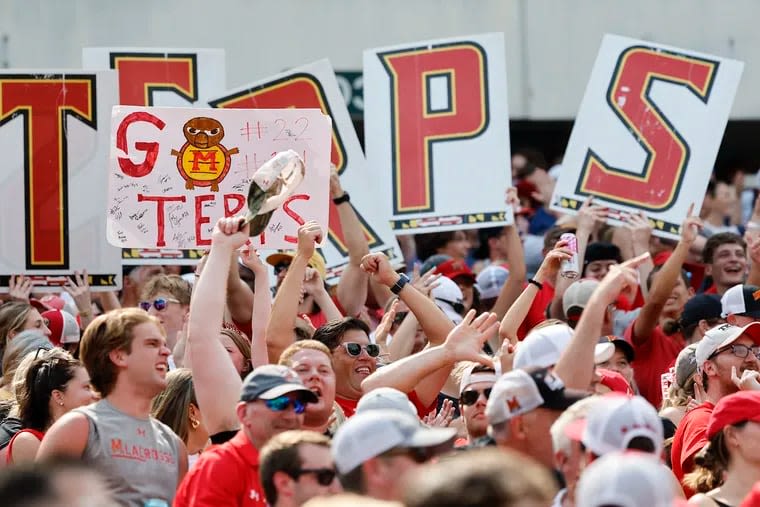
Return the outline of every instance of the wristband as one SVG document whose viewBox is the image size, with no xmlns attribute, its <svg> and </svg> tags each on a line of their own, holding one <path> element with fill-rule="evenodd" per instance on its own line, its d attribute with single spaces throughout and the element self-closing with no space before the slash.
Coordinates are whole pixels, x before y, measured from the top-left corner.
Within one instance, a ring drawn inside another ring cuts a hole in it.
<svg viewBox="0 0 760 507">
<path fill-rule="evenodd" d="M 543 288 L 543 284 L 537 281 L 532 278 L 529 278 L 527 282 L 530 284 L 534 285 L 538 290 L 542 290 Z"/>
<path fill-rule="evenodd" d="M 350 202 L 350 196 L 346 191 L 342 196 L 335 198 L 331 199 L 335 205 L 339 205 L 346 202 Z"/>
<path fill-rule="evenodd" d="M 402 273 L 397 281 L 390 289 L 393 294 L 398 295 L 405 285 L 406 287 L 410 280 L 408 276 Z"/>
</svg>

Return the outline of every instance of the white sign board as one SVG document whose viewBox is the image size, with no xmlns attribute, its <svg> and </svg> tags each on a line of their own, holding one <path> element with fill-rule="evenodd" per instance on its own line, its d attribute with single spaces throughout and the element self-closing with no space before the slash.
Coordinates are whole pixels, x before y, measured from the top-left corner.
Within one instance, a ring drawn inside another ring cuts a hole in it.
<svg viewBox="0 0 760 507">
<path fill-rule="evenodd" d="M 342 188 L 350 194 L 350 205 L 354 207 L 371 251 L 383 251 L 393 260 L 403 258 L 386 216 L 381 213 L 380 195 L 368 182 L 370 176 L 365 158 L 330 62 L 324 59 L 239 88 L 210 101 L 211 107 L 228 108 L 266 108 L 309 107 L 318 108 L 333 119 L 332 132 L 331 161 L 337 168 L 340 175 Z M 322 250 L 328 269 L 327 281 L 335 281 L 348 261 L 349 254 L 346 246 L 337 208 L 330 200 L 328 241 Z"/>
<path fill-rule="evenodd" d="M 108 239 L 114 245 L 130 248 L 194 249 L 210 246 L 212 229 L 219 218 L 244 214 L 247 210 L 246 201 L 250 181 L 257 169 L 277 153 L 291 149 L 302 157 L 306 166 L 306 176 L 294 193 L 274 213 L 265 232 L 251 240 L 256 248 L 294 248 L 297 242 L 297 228 L 306 221 L 315 220 L 326 227 L 328 218 L 329 166 L 331 119 L 315 109 L 258 110 L 232 110 L 177 108 L 149 108 L 118 106 L 113 109 L 108 205 Z"/>
<path fill-rule="evenodd" d="M 205 107 L 209 98 L 223 92 L 226 88 L 225 67 L 225 53 L 223 49 L 148 48 L 120 47 L 101 47 L 97 48 L 83 48 L 82 59 L 84 68 L 96 70 L 107 69 L 117 70 L 119 74 L 119 104 L 124 105 L 147 106 Z"/>
<path fill-rule="evenodd" d="M 0 216 L 0 291 L 8 291 L 9 275 L 24 274 L 33 278 L 37 290 L 59 290 L 73 271 L 88 269 L 92 290 L 114 290 L 121 287 L 121 266 L 119 250 L 109 245 L 105 238 L 106 222 L 104 211 L 106 207 L 107 174 L 103 169 L 108 162 L 110 112 L 117 99 L 116 73 L 111 71 L 79 72 L 48 70 L 20 71 L 0 71 L 0 150 L 3 154 L 3 162 L 0 166 L 0 199 L 5 209 Z"/>
<path fill-rule="evenodd" d="M 594 201 L 615 211 L 609 221 L 616 224 L 628 213 L 642 211 L 648 216 L 657 236 L 675 238 L 692 202 L 699 212 L 743 68 L 742 62 L 607 34 L 600 48 L 562 164 L 562 169 L 552 201 L 552 208 L 572 213 L 591 195 Z"/>
<path fill-rule="evenodd" d="M 82 53 L 83 67 L 87 69 L 113 69 L 118 71 L 119 91 L 119 104 L 139 106 L 184 107 L 206 107 L 209 97 L 215 96 L 226 90 L 225 68 L 225 50 L 219 49 L 108 47 L 84 48 Z M 199 250 L 139 249 L 122 249 L 123 264 L 196 264 L 203 252 Z"/>
<path fill-rule="evenodd" d="M 364 90 L 366 151 L 377 193 L 383 196 L 383 209 L 397 235 L 505 225 L 512 222 L 511 212 L 505 212 L 504 196 L 506 187 L 510 184 L 510 160 L 504 38 L 500 33 L 421 42 L 364 51 Z"/>
</svg>

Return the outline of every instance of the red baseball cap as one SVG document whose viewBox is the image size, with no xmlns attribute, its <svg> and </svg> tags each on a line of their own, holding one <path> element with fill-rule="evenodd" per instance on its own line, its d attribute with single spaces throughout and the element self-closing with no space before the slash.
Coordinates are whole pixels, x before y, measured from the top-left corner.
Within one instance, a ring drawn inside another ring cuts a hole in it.
<svg viewBox="0 0 760 507">
<path fill-rule="evenodd" d="M 452 280 L 456 280 L 458 278 L 465 278 L 475 284 L 476 278 L 474 274 L 467 264 L 462 259 L 453 259 L 453 258 L 436 265 L 435 272 L 443 275 Z"/>
<path fill-rule="evenodd" d="M 611 391 L 620 393 L 632 396 L 634 393 L 624 376 L 618 372 L 611 370 L 601 368 L 597 368 L 596 372 L 600 377 L 600 383 L 611 389 Z"/>
<path fill-rule="evenodd" d="M 706 437 L 709 439 L 727 426 L 746 421 L 756 422 L 760 422 L 760 392 L 754 391 L 739 391 L 739 392 L 723 397 L 716 405 L 711 415 L 706 431 Z"/>
</svg>

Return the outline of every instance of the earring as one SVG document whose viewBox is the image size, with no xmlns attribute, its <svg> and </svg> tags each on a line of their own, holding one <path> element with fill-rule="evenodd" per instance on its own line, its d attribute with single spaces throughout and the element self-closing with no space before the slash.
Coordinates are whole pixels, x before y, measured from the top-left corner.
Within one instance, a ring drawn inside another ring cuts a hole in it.
<svg viewBox="0 0 760 507">
<path fill-rule="evenodd" d="M 200 424 L 200 421 L 195 419 L 191 419 L 191 426 L 193 430 L 197 429 Z"/>
<path fill-rule="evenodd" d="M 59 406 L 64 406 L 64 403 L 61 401 L 58 402 Z"/>
</svg>

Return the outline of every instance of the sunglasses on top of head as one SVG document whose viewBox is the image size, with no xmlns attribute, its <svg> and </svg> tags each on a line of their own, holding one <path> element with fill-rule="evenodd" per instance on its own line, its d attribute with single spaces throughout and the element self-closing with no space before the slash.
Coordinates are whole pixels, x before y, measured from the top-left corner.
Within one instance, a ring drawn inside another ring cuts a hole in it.
<svg viewBox="0 0 760 507">
<path fill-rule="evenodd" d="M 295 470 L 290 474 L 292 478 L 298 480 L 303 475 L 310 474 L 314 474 L 317 482 L 322 486 L 329 486 L 334 480 L 337 474 L 336 470 L 329 468 L 316 468 L 312 469 L 304 468 Z"/>
<path fill-rule="evenodd" d="M 153 301 L 141 301 L 138 306 L 145 311 L 149 311 L 152 306 L 158 311 L 162 311 L 167 308 L 169 303 L 180 303 L 180 301 L 176 299 L 172 298 L 167 298 L 162 297 L 154 299 Z"/>
<path fill-rule="evenodd" d="M 364 345 L 354 342 L 348 342 L 342 344 L 344 348 L 349 355 L 353 357 L 357 357 L 361 355 L 362 350 L 364 349 L 370 357 L 378 357 L 380 353 L 380 349 L 379 345 L 370 343 L 371 344 Z"/>
<path fill-rule="evenodd" d="M 283 395 L 276 398 L 267 400 L 263 400 L 266 407 L 275 412 L 281 412 L 287 410 L 292 406 L 296 414 L 301 414 L 305 411 L 306 403 L 302 400 L 298 398 L 292 399 L 287 395 Z"/>
</svg>

